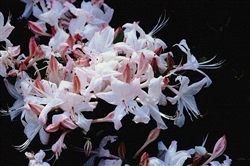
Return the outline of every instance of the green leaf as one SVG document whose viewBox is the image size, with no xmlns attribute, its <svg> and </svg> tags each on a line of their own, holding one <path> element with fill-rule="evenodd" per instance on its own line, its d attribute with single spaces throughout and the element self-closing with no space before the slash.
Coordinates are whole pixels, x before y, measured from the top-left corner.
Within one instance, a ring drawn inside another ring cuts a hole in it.
<svg viewBox="0 0 250 166">
<path fill-rule="evenodd" d="M 207 61 L 207 59 L 204 55 L 203 57 L 199 58 L 198 62 L 199 60 L 199 62 L 203 62 Z"/>
<path fill-rule="evenodd" d="M 113 44 L 115 44 L 119 42 L 123 42 L 124 38 L 124 31 L 122 30 L 120 31 L 119 32 L 115 38 L 114 37 Z"/>
</svg>

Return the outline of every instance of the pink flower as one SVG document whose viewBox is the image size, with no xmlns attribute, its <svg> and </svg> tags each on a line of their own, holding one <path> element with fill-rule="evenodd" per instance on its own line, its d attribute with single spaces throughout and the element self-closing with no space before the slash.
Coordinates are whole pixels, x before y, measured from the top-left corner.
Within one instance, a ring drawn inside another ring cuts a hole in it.
<svg viewBox="0 0 250 166">
<path fill-rule="evenodd" d="M 225 152 L 227 141 L 226 142 L 226 137 L 224 134 L 216 143 L 213 150 L 212 155 L 208 158 L 206 162 L 201 165 L 204 166 L 209 163 L 214 159 L 218 157 L 223 154 L 224 150 Z"/>
<path fill-rule="evenodd" d="M 133 158 L 136 158 L 143 149 L 149 144 L 157 139 L 160 133 L 161 129 L 157 127 L 152 130 L 151 131 L 148 136 L 147 140 L 145 142 L 138 151 L 134 154 Z"/>
</svg>

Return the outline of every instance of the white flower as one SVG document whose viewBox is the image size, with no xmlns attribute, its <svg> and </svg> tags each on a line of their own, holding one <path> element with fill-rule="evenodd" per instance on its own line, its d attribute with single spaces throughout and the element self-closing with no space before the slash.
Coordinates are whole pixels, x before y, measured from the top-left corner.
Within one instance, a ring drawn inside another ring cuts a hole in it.
<svg viewBox="0 0 250 166">
<path fill-rule="evenodd" d="M 27 166 L 50 166 L 50 164 L 46 162 L 43 162 L 43 160 L 45 156 L 45 152 L 42 150 L 38 150 L 40 151 L 36 153 L 36 154 L 28 152 L 25 152 L 26 157 L 29 159 L 29 165 Z"/>
<path fill-rule="evenodd" d="M 4 24 L 4 17 L 2 13 L 0 11 L 0 41 L 5 41 L 6 43 L 6 47 L 9 47 L 13 45 L 8 39 L 7 39 L 10 34 L 14 28 L 15 27 L 11 25 L 10 22 L 10 16 L 8 19 L 5 25 Z"/>
<path fill-rule="evenodd" d="M 192 120 L 191 114 L 190 113 L 196 117 L 201 114 L 200 113 L 199 110 L 198 110 L 194 96 L 196 94 L 197 94 L 206 83 L 207 82 L 207 78 L 206 77 L 201 80 L 201 81 L 194 83 L 191 85 L 190 86 L 188 85 L 190 81 L 188 77 L 184 76 L 179 76 L 175 79 L 178 80 L 181 84 L 179 88 L 179 91 L 169 86 L 168 87 L 177 95 L 173 98 L 169 97 L 166 98 L 173 104 L 175 104 L 177 101 L 177 111 L 181 112 L 180 113 L 180 117 L 177 119 L 176 119 L 174 123 L 178 126 L 181 127 L 183 126 L 185 121 L 185 117 L 183 113 L 183 109 L 185 108 L 189 115 Z"/>
<path fill-rule="evenodd" d="M 117 105 L 115 109 L 114 117 L 120 120 L 129 112 L 135 115 L 134 119 L 133 120 L 137 123 L 141 122 L 146 123 L 148 123 L 149 119 L 148 109 L 144 107 L 139 107 L 138 103 L 134 100 L 140 93 L 141 90 L 140 85 L 139 79 L 134 79 L 132 82 L 128 83 L 123 82 L 113 77 L 111 79 L 111 85 L 112 91 L 106 92 L 101 92 L 96 94 L 96 96 L 102 99 L 111 104 L 116 105 Z M 118 129 L 116 125 L 115 127 L 117 129 Z"/>
<path fill-rule="evenodd" d="M 157 166 L 161 165 L 170 166 L 182 166 L 186 160 L 186 159 L 191 157 L 192 153 L 192 150 L 190 150 L 184 151 L 186 150 L 177 151 L 177 143 L 176 141 L 172 141 L 172 142 L 168 149 L 167 149 L 163 143 L 163 142 L 159 141 L 161 142 L 158 143 L 159 155 L 161 154 L 161 156 L 160 158 L 154 157 L 149 158 L 149 166 Z"/>
</svg>

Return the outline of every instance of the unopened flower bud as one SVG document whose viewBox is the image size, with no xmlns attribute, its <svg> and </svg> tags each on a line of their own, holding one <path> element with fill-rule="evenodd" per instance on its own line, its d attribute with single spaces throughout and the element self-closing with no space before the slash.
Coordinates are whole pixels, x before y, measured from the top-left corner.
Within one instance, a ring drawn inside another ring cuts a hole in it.
<svg viewBox="0 0 250 166">
<path fill-rule="evenodd" d="M 125 159 L 126 149 L 124 142 L 122 141 L 119 146 L 118 149 L 118 153 L 119 157 L 123 160 Z"/>
<path fill-rule="evenodd" d="M 84 53 L 78 49 L 74 49 L 73 51 L 72 49 L 72 53 L 74 57 L 78 59 L 79 58 L 84 57 Z"/>
<path fill-rule="evenodd" d="M 27 67 L 24 62 L 21 62 L 20 66 L 19 67 L 19 71 L 23 71 L 27 70 Z"/>
<path fill-rule="evenodd" d="M 156 127 L 156 128 L 152 130 L 149 134 L 147 139 L 140 149 L 137 151 L 133 157 L 134 158 L 136 158 L 143 149 L 149 144 L 158 138 L 159 135 L 161 130 L 160 128 Z"/>
<path fill-rule="evenodd" d="M 28 21 L 28 25 L 31 31 L 35 34 L 39 36 L 46 36 L 51 37 L 51 34 L 46 33 L 40 26 L 38 23 L 32 21 Z"/>
<path fill-rule="evenodd" d="M 92 144 L 90 140 L 87 140 L 84 145 L 84 151 L 86 156 L 88 157 L 90 155 L 92 148 Z"/>
<path fill-rule="evenodd" d="M 173 67 L 175 63 L 171 53 L 168 53 L 167 58 L 167 69 L 168 71 L 172 70 Z"/>
<path fill-rule="evenodd" d="M 73 92 L 75 93 L 79 93 L 81 88 L 81 83 L 79 77 L 75 74 L 74 73 L 73 80 Z"/>
<path fill-rule="evenodd" d="M 224 134 L 223 137 L 220 138 L 216 143 L 214 147 L 212 155 L 208 159 L 205 163 L 202 164 L 202 166 L 204 166 L 211 162 L 212 160 L 218 157 L 225 151 L 227 142 L 226 140 L 226 136 Z"/>
<path fill-rule="evenodd" d="M 163 48 L 162 50 L 162 46 L 161 46 L 155 50 L 154 53 L 159 56 L 161 55 Z"/>
<path fill-rule="evenodd" d="M 141 157 L 139 166 L 148 166 L 149 160 L 149 156 L 147 152 L 146 153 L 145 151 Z"/>
<path fill-rule="evenodd" d="M 40 115 L 40 113 L 43 109 L 45 107 L 39 104 L 32 103 L 28 103 L 28 104 L 30 108 L 35 114 Z"/>
<path fill-rule="evenodd" d="M 127 64 L 123 71 L 122 75 L 123 79 L 124 82 L 129 83 L 131 82 L 131 70 L 129 65 Z"/>
</svg>

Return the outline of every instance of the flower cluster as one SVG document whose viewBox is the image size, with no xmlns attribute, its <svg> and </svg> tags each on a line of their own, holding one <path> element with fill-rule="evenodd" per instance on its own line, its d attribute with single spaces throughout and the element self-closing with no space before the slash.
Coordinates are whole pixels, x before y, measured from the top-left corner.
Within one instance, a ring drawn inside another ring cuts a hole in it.
<svg viewBox="0 0 250 166">
<path fill-rule="evenodd" d="M 9 93 L 16 100 L 8 110 L 1 110 L 2 115 L 10 115 L 12 120 L 20 116 L 27 139 L 22 145 L 13 147 L 20 151 L 25 151 L 37 134 L 42 144 L 47 145 L 53 133 L 60 133 L 58 140 L 53 143 L 49 150 L 53 152 L 53 157 L 44 162 L 45 151 L 41 150 L 36 153 L 27 151 L 25 154 L 29 160 L 29 165 L 49 165 L 49 161 L 53 159 L 58 160 L 60 155 L 67 146 L 64 140 L 68 133 L 80 130 L 85 137 L 78 138 L 86 139 L 84 147 L 77 150 L 84 152 L 88 159 L 84 165 L 94 165 L 98 160 L 98 165 L 116 165 L 129 164 L 125 155 L 126 149 L 122 141 L 118 149 L 118 155 L 112 154 L 105 146 L 116 141 L 118 136 L 107 135 L 101 139 L 99 145 L 92 145 L 91 138 L 87 138 L 89 133 L 96 123 L 112 122 L 115 130 L 120 130 L 125 124 L 121 122 L 126 115 L 133 115 L 132 122 L 147 124 L 151 121 L 155 121 L 156 125 L 149 135 L 145 143 L 135 154 L 133 158 L 141 156 L 139 165 L 183 165 L 189 157 L 191 165 L 203 164 L 220 165 L 219 161 L 212 161 L 222 154 L 226 147 L 226 137 L 224 136 L 216 143 L 213 153 L 208 153 L 203 145 L 187 150 L 177 151 L 177 142 L 173 141 L 168 150 L 162 142 L 158 142 L 159 156 L 151 157 L 145 152 L 141 155 L 144 148 L 158 137 L 161 130 L 167 130 L 166 121 L 171 121 L 181 128 L 185 123 L 185 116 L 198 118 L 202 116 L 196 104 L 194 96 L 204 87 L 209 87 L 212 81 L 201 69 L 215 69 L 220 67 L 223 61 L 211 63 L 215 57 L 207 61 L 199 62 L 190 50 L 185 38 L 173 46 L 179 48 L 184 56 L 177 62 L 172 51 L 166 52 L 167 45 L 160 39 L 154 36 L 167 22 L 166 16 L 161 16 L 152 31 L 147 33 L 139 26 L 139 22 L 127 23 L 115 29 L 108 24 L 112 18 L 114 10 L 101 0 L 93 0 L 89 2 L 82 1 L 80 7 L 75 6 L 73 1 L 56 0 L 24 1 L 27 5 L 20 19 L 28 19 L 31 15 L 35 17 L 37 21 L 27 21 L 29 29 L 33 32 L 34 36 L 29 39 L 28 56 L 21 52 L 20 46 L 14 46 L 7 38 L 14 29 L 9 18 L 4 26 L 3 16 L 0 12 L 0 40 L 6 43 L 5 49 L 0 51 L 0 75 L 4 78 L 4 82 Z M 199 73 L 202 78 L 194 83 L 184 72 L 188 70 Z M 162 110 L 160 108 L 171 104 L 176 106 L 176 113 L 169 113 L 166 109 Z M 230 165 L 231 160 L 227 157 L 222 165 Z M 48 43 L 39 43 L 39 38 L 45 38 Z M 100 103 L 111 106 L 106 108 L 99 108 Z M 15 78 L 15 83 L 11 83 L 10 78 Z M 104 111 L 101 115 L 97 115 L 99 111 Z"/>
</svg>

